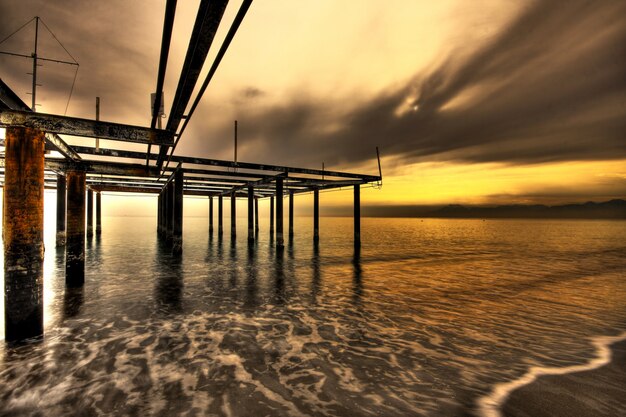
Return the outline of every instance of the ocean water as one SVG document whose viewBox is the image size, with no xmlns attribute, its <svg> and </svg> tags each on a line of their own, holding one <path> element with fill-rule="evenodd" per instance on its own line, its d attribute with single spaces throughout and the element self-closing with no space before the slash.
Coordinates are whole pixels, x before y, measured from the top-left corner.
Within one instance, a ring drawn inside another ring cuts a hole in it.
<svg viewBox="0 0 626 417">
<path fill-rule="evenodd" d="M 209 238 L 207 219 L 185 218 L 183 257 L 173 259 L 168 248 L 157 240 L 154 218 L 104 218 L 102 235 L 89 241 L 86 254 L 86 282 L 83 290 L 69 291 L 64 288 L 64 253 L 54 248 L 54 225 L 46 224 L 45 295 L 45 335 L 42 340 L 12 348 L 0 342 L 0 415 L 82 416 L 103 415 L 170 416 L 435 416 L 497 415 L 503 388 L 524 379 L 530 370 L 583 366 L 596 360 L 598 340 L 609 340 L 626 332 L 626 221 L 606 221 L 389 219 L 363 218 L 361 251 L 353 251 L 351 218 L 322 218 L 320 247 L 312 245 L 312 219 L 296 218 L 294 241 L 279 252 L 269 239 L 267 223 L 263 221 L 257 242 L 249 248 L 245 219 L 238 219 L 238 240 L 231 242 L 227 220 L 223 239 Z"/>
</svg>

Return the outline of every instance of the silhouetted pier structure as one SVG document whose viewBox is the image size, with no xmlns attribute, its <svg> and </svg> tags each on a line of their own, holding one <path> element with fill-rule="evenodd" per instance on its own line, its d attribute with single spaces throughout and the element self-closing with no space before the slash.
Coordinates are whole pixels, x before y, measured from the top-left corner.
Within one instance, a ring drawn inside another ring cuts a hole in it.
<svg viewBox="0 0 626 417">
<path fill-rule="evenodd" d="M 258 199 L 270 199 L 270 227 L 268 232 L 278 248 L 284 247 L 283 200 L 288 197 L 288 238 L 292 240 L 294 232 L 294 199 L 297 194 L 314 193 L 314 243 L 319 242 L 319 191 L 348 187 L 354 188 L 354 244 L 360 246 L 360 185 L 381 181 L 381 176 L 244 162 L 172 155 L 199 101 L 251 3 L 244 1 L 191 108 L 189 103 L 214 36 L 228 1 L 201 1 L 166 127 L 156 129 L 170 42 L 176 1 L 167 1 L 153 115 L 150 127 L 145 127 L 34 112 L 0 79 L 0 126 L 6 127 L 5 152 L 0 158 L 0 174 L 4 185 L 3 220 L 5 271 L 5 325 L 7 341 L 15 341 L 43 334 L 43 188 L 57 188 L 56 244 L 66 248 L 66 287 L 78 287 L 84 285 L 85 263 L 85 239 L 94 233 L 93 219 L 95 194 L 95 234 L 101 233 L 101 192 L 158 193 L 157 216 L 157 232 L 160 238 L 169 243 L 174 254 L 182 253 L 184 196 L 206 196 L 209 200 L 209 233 L 213 234 L 213 203 L 215 196 L 218 204 L 218 236 L 223 234 L 223 196 L 231 199 L 231 236 L 236 239 L 236 199 L 248 199 L 248 242 L 254 242 L 259 231 Z M 61 135 L 147 145 L 147 152 L 140 152 L 109 147 L 69 146 Z"/>
</svg>

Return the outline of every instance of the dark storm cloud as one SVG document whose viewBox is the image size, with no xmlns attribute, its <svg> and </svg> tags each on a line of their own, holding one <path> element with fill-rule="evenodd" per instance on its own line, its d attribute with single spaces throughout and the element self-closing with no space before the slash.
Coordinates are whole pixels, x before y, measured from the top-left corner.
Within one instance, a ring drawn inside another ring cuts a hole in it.
<svg viewBox="0 0 626 417">
<path fill-rule="evenodd" d="M 240 108 L 246 125 L 253 126 L 248 150 L 260 160 L 310 164 L 312 160 L 325 161 L 329 164 L 356 164 L 374 157 L 374 146 L 380 146 L 384 156 L 396 155 L 409 161 L 430 160 L 447 160 L 477 162 L 535 163 L 550 161 L 626 159 L 626 22 L 626 1 L 539 1 L 527 9 L 502 33 L 485 47 L 462 61 L 452 54 L 443 65 L 424 75 L 416 75 L 410 85 L 387 92 L 356 107 L 299 98 L 283 105 L 260 109 Z M 230 137 L 230 128 L 225 127 L 217 136 Z M 407 111 L 398 112 L 403 105 Z"/>
</svg>

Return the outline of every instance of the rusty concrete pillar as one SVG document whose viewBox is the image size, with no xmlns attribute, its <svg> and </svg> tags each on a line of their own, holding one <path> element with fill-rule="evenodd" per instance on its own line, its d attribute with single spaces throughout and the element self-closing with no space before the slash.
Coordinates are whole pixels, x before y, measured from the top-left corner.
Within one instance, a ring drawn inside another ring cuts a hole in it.
<svg viewBox="0 0 626 417">
<path fill-rule="evenodd" d="M 5 172 L 3 210 L 4 254 L 4 306 L 5 338 L 8 342 L 21 340 L 43 334 L 43 270 L 44 248 L 43 238 L 44 172 L 44 132 L 35 129 L 10 127 L 6 129 L 5 150 Z"/>
<path fill-rule="evenodd" d="M 182 169 L 178 169 L 174 175 L 174 214 L 173 231 L 172 252 L 174 255 L 178 255 L 182 253 L 183 223 L 183 190 L 184 174 Z"/>
<path fill-rule="evenodd" d="M 102 212 L 101 201 L 101 192 L 97 191 L 95 196 L 96 200 L 96 235 L 100 235 L 102 230 L 101 219 Z"/>
<path fill-rule="evenodd" d="M 360 185 L 356 184 L 358 185 L 354 185 L 354 243 L 355 247 L 360 247 L 361 243 L 360 222 Z"/>
<path fill-rule="evenodd" d="M 231 238 L 234 242 L 234 240 L 236 236 L 236 194 L 233 190 L 233 192 L 231 192 Z"/>
<path fill-rule="evenodd" d="M 254 242 L 254 189 L 251 185 L 248 188 L 248 242 Z"/>
<path fill-rule="evenodd" d="M 66 285 L 69 287 L 79 287 L 84 284 L 85 260 L 85 199 L 86 175 L 84 171 L 72 170 L 68 170 L 66 174 L 67 180 L 67 200 L 66 265 Z"/>
<path fill-rule="evenodd" d="M 270 199 L 270 224 L 269 229 L 270 237 L 273 237 L 274 231 L 274 196 L 271 196 Z"/>
<path fill-rule="evenodd" d="M 255 233 L 257 233 L 258 235 L 259 229 L 259 198 L 257 197 L 256 196 L 254 200 L 255 202 Z"/>
<path fill-rule="evenodd" d="M 218 197 L 218 234 L 220 237 L 223 233 L 223 196 L 220 194 Z"/>
<path fill-rule="evenodd" d="M 64 246 L 66 241 L 66 176 L 59 174 L 57 176 L 57 203 L 56 207 L 57 211 L 56 216 L 56 246 Z"/>
<path fill-rule="evenodd" d="M 93 191 L 89 188 L 87 191 L 87 237 L 92 237 L 93 235 Z"/>
<path fill-rule="evenodd" d="M 209 196 L 209 233 L 212 237 L 214 229 L 213 224 L 213 216 L 214 218 L 213 211 L 213 196 Z"/>
<path fill-rule="evenodd" d="M 288 231 L 290 243 L 293 239 L 294 231 L 294 194 L 293 190 L 289 190 L 289 227 Z"/>
<path fill-rule="evenodd" d="M 279 248 L 284 246 L 283 229 L 283 179 L 279 177 L 276 181 L 276 244 Z"/>
<path fill-rule="evenodd" d="M 315 188 L 314 193 L 314 209 L 313 222 L 314 226 L 313 237 L 314 243 L 318 243 L 319 241 L 319 190 Z"/>
<path fill-rule="evenodd" d="M 165 224 L 166 222 L 165 236 L 167 241 L 171 240 L 173 236 L 173 182 L 170 181 L 165 188 L 166 211 L 166 215 Z"/>
</svg>

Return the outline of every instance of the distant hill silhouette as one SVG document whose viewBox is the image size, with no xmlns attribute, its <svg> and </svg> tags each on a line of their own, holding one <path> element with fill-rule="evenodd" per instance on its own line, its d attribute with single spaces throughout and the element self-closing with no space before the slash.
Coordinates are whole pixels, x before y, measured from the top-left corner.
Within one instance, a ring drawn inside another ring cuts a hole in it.
<svg viewBox="0 0 626 417">
<path fill-rule="evenodd" d="M 596 203 L 594 202 L 588 202 L 580 204 L 572 204 L 551 206 L 541 205 L 506 205 L 491 207 L 470 206 L 456 205 L 449 205 L 423 213 L 422 217 L 467 218 L 547 218 L 570 219 L 626 219 L 626 200 L 619 199 L 615 199 L 605 202 Z"/>
</svg>

